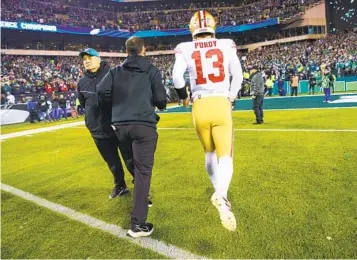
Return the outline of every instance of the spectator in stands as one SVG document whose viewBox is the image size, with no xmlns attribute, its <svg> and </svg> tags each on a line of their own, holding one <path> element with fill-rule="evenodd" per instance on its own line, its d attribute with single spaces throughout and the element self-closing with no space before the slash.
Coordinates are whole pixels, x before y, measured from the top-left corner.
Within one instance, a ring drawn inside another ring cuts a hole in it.
<svg viewBox="0 0 357 260">
<path fill-rule="evenodd" d="M 271 74 L 270 76 L 268 76 L 265 84 L 267 88 L 267 93 L 271 98 L 273 91 L 273 87 L 274 83 L 272 79 L 272 78 Z"/>
<path fill-rule="evenodd" d="M 49 114 L 50 105 L 48 103 L 45 96 L 41 94 L 40 99 L 37 104 L 37 108 L 40 114 L 40 119 L 44 121 L 44 122 L 49 121 L 51 121 L 51 118 Z"/>
<path fill-rule="evenodd" d="M 85 111 L 84 113 L 84 107 L 81 106 L 78 98 L 77 97 L 76 102 L 77 112 L 78 116 L 84 115 Z"/>
<path fill-rule="evenodd" d="M 71 114 L 72 118 L 78 118 L 78 115 L 76 106 L 76 102 L 77 98 L 76 99 L 75 93 L 71 93 L 70 98 L 69 96 L 70 104 Z"/>
<path fill-rule="evenodd" d="M 53 92 L 52 99 L 52 116 L 53 120 L 57 121 L 60 120 L 61 116 L 61 111 L 62 111 L 59 104 L 59 100 L 56 94 L 54 93 Z"/>
<path fill-rule="evenodd" d="M 332 93 L 335 93 L 335 88 L 334 84 L 336 80 L 336 76 L 332 73 L 332 71 L 329 72 L 330 85 L 330 89 L 332 89 Z"/>
<path fill-rule="evenodd" d="M 295 95 L 296 96 L 297 96 L 299 81 L 299 79 L 298 75 L 295 74 L 292 78 L 291 81 L 291 96 Z"/>
<path fill-rule="evenodd" d="M 13 95 L 9 92 L 7 92 L 7 98 L 6 96 L 7 104 L 10 105 L 15 104 L 15 99 L 14 95 Z"/>
<path fill-rule="evenodd" d="M 49 83 L 50 82 L 45 82 L 45 91 L 49 97 L 50 96 L 51 96 L 53 92 L 53 88 L 52 87 Z"/>
<path fill-rule="evenodd" d="M 284 82 L 282 78 L 279 78 L 278 83 L 278 90 L 279 96 L 285 96 L 286 94 L 286 92 L 284 88 Z"/>
<path fill-rule="evenodd" d="M 35 103 L 32 97 L 30 97 L 27 104 L 27 108 L 29 112 L 30 119 L 30 123 L 34 123 L 41 120 L 40 119 L 38 113 L 36 101 Z"/>
<path fill-rule="evenodd" d="M 61 110 L 61 119 L 64 116 L 67 121 L 67 101 L 62 93 L 59 97 L 58 103 L 59 101 L 59 107 Z"/>
<path fill-rule="evenodd" d="M 323 88 L 325 97 L 324 102 L 331 102 L 330 85 L 330 77 L 328 69 L 323 72 L 321 83 L 322 87 Z"/>
<path fill-rule="evenodd" d="M 321 73 L 320 71 L 316 71 L 315 73 L 316 77 L 316 82 L 317 82 L 316 86 L 321 90 L 318 91 L 323 92 L 322 85 L 322 80 Z"/>
<path fill-rule="evenodd" d="M 315 73 L 311 73 L 309 79 L 309 95 L 312 95 L 310 94 L 314 95 L 315 91 L 315 87 L 317 83 L 317 82 L 316 78 Z"/>
<path fill-rule="evenodd" d="M 10 82 L 8 77 L 3 77 L 2 89 L 2 93 L 11 93 L 11 89 Z"/>
</svg>

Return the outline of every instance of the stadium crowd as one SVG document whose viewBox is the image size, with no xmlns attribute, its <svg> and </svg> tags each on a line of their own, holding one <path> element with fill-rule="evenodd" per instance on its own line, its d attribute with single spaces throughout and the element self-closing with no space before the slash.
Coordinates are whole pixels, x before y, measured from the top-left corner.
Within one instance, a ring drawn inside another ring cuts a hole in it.
<svg viewBox="0 0 357 260">
<path fill-rule="evenodd" d="M 197 10 L 196 7 L 206 7 L 217 19 L 218 25 L 236 25 L 256 22 L 274 17 L 287 18 L 297 13 L 304 11 L 305 7 L 321 0 L 264 0 L 236 1 L 235 5 L 231 3 L 223 4 L 209 1 L 199 5 L 199 1 L 192 1 L 188 3 L 189 9 L 184 9 L 172 11 L 168 9 L 160 9 L 153 11 L 149 5 L 145 5 L 149 11 L 142 10 L 133 12 L 126 12 L 116 9 L 106 10 L 106 5 L 90 5 L 86 8 L 64 4 L 56 1 L 22 0 L 3 0 L 2 5 L 1 13 L 3 21 L 21 21 L 36 22 L 46 24 L 60 24 L 104 29 L 125 30 L 135 31 L 140 30 L 163 29 L 184 28 L 188 28 L 188 23 L 193 13 Z M 179 6 L 179 8 L 188 6 L 187 5 Z"/>
<path fill-rule="evenodd" d="M 199 8 L 206 8 L 221 7 L 219 8 L 227 7 L 225 8 L 233 7 L 255 3 L 260 0 L 243 0 L 239 1 L 233 0 L 172 0 L 147 1 L 135 2 L 136 1 L 123 3 L 119 2 L 113 2 L 111 3 L 105 0 L 98 0 L 94 1 L 88 0 L 57 0 L 56 3 L 66 5 L 85 8 L 90 9 L 98 9 L 106 11 L 115 12 L 143 12 L 147 11 L 168 10 L 192 9 Z"/>
<path fill-rule="evenodd" d="M 257 49 L 246 54 L 240 54 L 242 61 L 245 74 L 249 72 L 250 68 L 254 66 L 259 66 L 267 75 L 272 74 L 277 79 L 290 80 L 291 75 L 298 75 L 300 79 L 309 79 L 311 73 L 319 71 L 324 68 L 330 68 L 337 77 L 357 75 L 357 32 L 349 32 L 330 35 L 325 38 L 314 41 L 305 41 L 289 44 L 278 44 Z M 1 57 L 1 69 L 2 73 L 1 86 L 2 94 L 11 93 L 17 97 L 23 94 L 38 93 L 46 93 L 50 95 L 54 92 L 68 92 L 75 91 L 76 85 L 83 72 L 83 68 L 79 57 L 60 57 L 16 56 L 5 55 Z M 174 59 L 174 55 L 161 55 L 157 56 L 148 56 L 151 60 L 161 71 L 166 85 L 172 85 L 172 80 L 171 76 Z M 112 67 L 122 62 L 123 58 L 102 58 L 107 60 Z"/>
<path fill-rule="evenodd" d="M 267 46 L 248 53 L 244 66 L 247 68 L 254 65 L 258 65 L 264 70 L 270 70 L 279 77 L 284 75 L 286 71 L 290 71 L 290 74 L 299 74 L 300 79 L 308 79 L 309 73 L 317 71 L 327 67 L 335 73 L 339 77 L 357 75 L 357 32 L 350 32 L 348 33 L 340 33 L 328 35 L 327 37 L 314 41 L 305 41 L 297 42 L 292 44 Z"/>
</svg>

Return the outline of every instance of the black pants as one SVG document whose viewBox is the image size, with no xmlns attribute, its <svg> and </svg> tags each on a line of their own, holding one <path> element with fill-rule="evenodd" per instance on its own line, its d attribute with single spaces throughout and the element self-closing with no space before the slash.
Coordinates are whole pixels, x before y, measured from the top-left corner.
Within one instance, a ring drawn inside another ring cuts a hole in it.
<svg viewBox="0 0 357 260">
<path fill-rule="evenodd" d="M 119 142 L 115 135 L 114 137 L 101 139 L 102 138 L 93 138 L 98 150 L 103 158 L 107 164 L 113 175 L 115 185 L 122 187 L 126 186 L 124 178 L 124 172 L 120 157 L 119 158 L 118 148 L 120 149 Z M 122 155 L 128 170 L 133 176 L 134 173 L 134 169 L 132 157 L 130 159 L 122 154 Z"/>
<path fill-rule="evenodd" d="M 309 87 L 309 94 L 312 94 L 310 93 L 314 94 L 315 90 L 315 84 L 310 84 Z"/>
<path fill-rule="evenodd" d="M 256 122 L 258 123 L 262 123 L 263 121 L 263 105 L 264 95 L 260 94 L 258 94 L 253 100 L 253 108 L 256 118 Z"/>
<path fill-rule="evenodd" d="M 146 223 L 148 212 L 148 198 L 150 187 L 151 178 L 154 161 L 154 155 L 156 148 L 158 137 L 157 130 L 153 127 L 142 125 L 136 125 L 117 125 L 115 131 L 119 140 L 122 153 L 132 157 L 134 164 L 134 174 L 135 178 L 134 187 L 134 198 L 131 218 L 132 226 Z"/>
<path fill-rule="evenodd" d="M 291 95 L 292 97 L 295 93 L 295 96 L 297 96 L 297 89 L 299 88 L 295 87 L 291 87 L 291 92 L 292 90 Z"/>
<path fill-rule="evenodd" d="M 332 93 L 335 93 L 334 84 L 333 82 L 331 85 L 330 83 L 330 89 L 332 89 Z"/>
<path fill-rule="evenodd" d="M 37 111 L 38 110 L 32 109 L 29 111 L 30 115 L 29 113 L 30 117 L 30 123 L 34 123 L 36 121 L 40 121 L 40 119 Z"/>
<path fill-rule="evenodd" d="M 268 94 L 270 96 L 272 96 L 273 88 L 267 88 Z"/>
</svg>

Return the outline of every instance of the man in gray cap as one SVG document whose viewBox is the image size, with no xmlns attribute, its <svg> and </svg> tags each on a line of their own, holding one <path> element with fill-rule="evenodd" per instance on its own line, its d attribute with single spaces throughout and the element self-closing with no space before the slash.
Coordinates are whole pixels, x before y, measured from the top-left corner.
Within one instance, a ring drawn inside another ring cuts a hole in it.
<svg viewBox="0 0 357 260">
<path fill-rule="evenodd" d="M 86 126 L 90 132 L 98 150 L 105 161 L 114 177 L 114 183 L 115 185 L 109 197 L 112 199 L 128 193 L 128 190 L 124 178 L 124 171 L 118 152 L 119 142 L 111 126 L 111 106 L 98 106 L 97 86 L 108 72 L 110 68 L 109 64 L 105 61 L 101 61 L 99 54 L 95 49 L 87 48 L 79 54 L 85 68 L 84 76 L 79 81 L 77 89 L 79 102 L 82 107 L 85 108 L 85 122 Z M 126 165 L 129 172 L 133 175 L 134 169 L 132 158 L 128 158 L 123 152 L 122 154 Z"/>
<path fill-rule="evenodd" d="M 261 124 L 264 122 L 263 119 L 263 110 L 264 90 L 264 80 L 262 74 L 259 70 L 259 66 L 253 66 L 252 70 L 250 71 L 251 77 L 251 93 L 253 104 L 253 108 L 256 118 L 256 122 L 253 124 Z"/>
</svg>

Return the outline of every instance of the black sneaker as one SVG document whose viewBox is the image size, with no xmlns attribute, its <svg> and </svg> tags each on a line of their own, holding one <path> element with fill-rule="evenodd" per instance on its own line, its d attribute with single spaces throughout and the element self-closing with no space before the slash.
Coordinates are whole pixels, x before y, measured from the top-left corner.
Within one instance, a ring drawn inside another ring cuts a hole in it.
<svg viewBox="0 0 357 260">
<path fill-rule="evenodd" d="M 111 199 L 113 199 L 128 193 L 129 191 L 126 186 L 122 187 L 118 186 L 115 186 L 112 191 L 112 192 L 109 197 Z"/>
<path fill-rule="evenodd" d="M 127 236 L 133 237 L 131 238 L 136 238 L 150 236 L 152 233 L 154 229 L 153 226 L 153 224 L 149 223 L 145 223 L 147 224 L 135 225 L 129 231 L 128 229 Z"/>
</svg>

